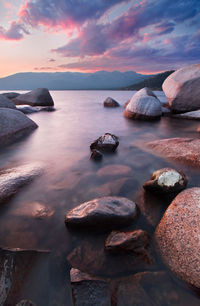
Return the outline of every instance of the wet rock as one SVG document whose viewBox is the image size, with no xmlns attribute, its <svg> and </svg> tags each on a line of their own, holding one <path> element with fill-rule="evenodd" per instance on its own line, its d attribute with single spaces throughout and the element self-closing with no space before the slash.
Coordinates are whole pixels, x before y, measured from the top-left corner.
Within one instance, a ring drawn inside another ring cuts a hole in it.
<svg viewBox="0 0 200 306">
<path fill-rule="evenodd" d="M 119 165 L 115 164 L 113 165 L 109 165 L 102 168 L 97 171 L 97 176 L 100 178 L 109 178 L 117 176 L 117 177 L 124 176 L 130 176 L 132 173 L 132 169 L 130 167 L 123 165 Z"/>
<path fill-rule="evenodd" d="M 200 78 L 200 64 L 195 64 L 180 69 L 171 74 L 164 82 L 162 86 L 164 92 L 168 100 L 169 105 L 173 112 L 185 112 L 200 109 L 200 90 L 199 86 Z"/>
<path fill-rule="evenodd" d="M 145 271 L 123 279 L 119 282 L 118 287 L 116 301 L 116 306 L 162 306 L 185 306 L 189 305 L 196 306 L 199 304 L 199 299 L 192 295 L 186 288 L 184 290 L 176 285 L 171 278 L 167 272 L 163 271 L 157 271 L 153 272 Z"/>
<path fill-rule="evenodd" d="M 11 99 L 15 98 L 21 94 L 14 92 L 6 92 L 8 93 L 3 93 L 3 94 L 6 98 Z"/>
<path fill-rule="evenodd" d="M 25 136 L 35 129 L 37 128 L 37 124 L 29 118 L 20 112 L 19 111 L 6 108 L 0 108 L 0 146 L 9 144 Z"/>
<path fill-rule="evenodd" d="M 36 107 L 28 106 L 18 106 L 17 109 L 18 110 L 25 114 L 37 113 L 42 111 L 51 112 L 56 110 L 55 108 L 51 106 L 44 107 L 34 106 Z"/>
<path fill-rule="evenodd" d="M 124 114 L 125 117 L 133 119 L 152 120 L 158 119 L 161 117 L 162 113 L 162 109 L 161 104 L 157 97 L 154 94 L 149 88 L 143 88 L 133 95 L 125 109 Z"/>
<path fill-rule="evenodd" d="M 113 227 L 117 228 L 121 226 L 130 224 L 136 217 L 137 213 L 137 208 L 135 203 L 126 198 L 118 197 L 104 197 L 96 199 L 84 203 L 73 209 L 67 213 L 65 219 L 66 225 L 76 227 L 87 227 L 102 228 L 102 230 Z"/>
<path fill-rule="evenodd" d="M 30 276 L 33 272 L 34 268 L 36 273 L 36 264 L 38 266 L 48 259 L 49 253 L 44 251 L 29 250 L 11 249 L 4 249 L 0 248 L 0 305 L 16 305 L 20 300 L 23 294 L 25 286 L 30 285 Z M 41 297 L 41 289 L 38 289 L 37 295 Z M 18 304 L 21 305 L 35 305 L 33 304 L 28 304 L 28 300 L 25 304 Z"/>
<path fill-rule="evenodd" d="M 55 211 L 50 207 L 41 203 L 35 202 L 27 204 L 30 206 L 31 206 L 32 214 L 33 217 L 37 219 L 46 219 L 52 217 L 54 215 Z"/>
<path fill-rule="evenodd" d="M 186 188 L 188 180 L 187 179 L 183 172 L 170 168 L 164 168 L 154 172 L 151 177 L 143 186 L 146 190 L 153 192 L 151 193 L 156 193 L 160 194 L 165 193 L 177 193 Z"/>
<path fill-rule="evenodd" d="M 13 102 L 10 100 L 5 96 L 1 94 L 0 95 L 0 108 L 5 108 L 16 109 L 16 108 Z"/>
<path fill-rule="evenodd" d="M 199 120 L 200 120 L 200 110 L 195 110 L 197 111 L 192 111 L 180 114 L 173 115 L 173 117 L 183 119 Z"/>
<path fill-rule="evenodd" d="M 110 97 L 109 97 L 107 98 L 106 99 L 103 103 L 105 108 L 106 107 L 119 107 L 120 105 L 117 101 Z"/>
<path fill-rule="evenodd" d="M 68 254 L 67 259 L 71 267 L 78 269 L 84 272 L 92 275 L 96 275 L 106 277 L 111 277 L 121 275 L 127 273 L 135 273 L 139 271 L 150 270 L 155 269 L 155 262 L 153 256 L 142 256 L 138 253 L 128 252 L 109 252 L 104 249 L 104 239 L 98 235 L 95 235 L 92 240 L 87 238 L 81 240 L 77 246 Z"/>
<path fill-rule="evenodd" d="M 36 306 L 36 304 L 29 300 L 21 300 L 20 302 L 15 305 L 17 306 Z"/>
<path fill-rule="evenodd" d="M 146 256 L 149 258 L 147 249 L 150 243 L 150 237 L 149 235 L 146 231 L 139 229 L 136 230 L 128 232 L 112 231 L 105 241 L 105 249 L 108 251 L 114 252 L 123 251 L 132 251 L 132 252 Z"/>
<path fill-rule="evenodd" d="M 158 140 L 151 142 L 147 143 L 147 147 L 151 150 L 159 155 L 166 157 L 168 159 L 173 160 L 184 163 L 189 164 L 193 166 L 200 166 L 200 153 L 199 149 L 200 145 L 200 139 L 184 138 L 169 138 L 171 139 L 166 139 Z"/>
<path fill-rule="evenodd" d="M 22 105 L 26 104 L 32 106 L 53 106 L 54 104 L 53 100 L 47 88 L 38 88 L 36 89 L 24 94 L 20 94 L 20 95 L 13 99 L 13 101 L 15 104 L 16 105 Z"/>
<path fill-rule="evenodd" d="M 157 228 L 155 234 L 155 238 L 156 244 L 164 262 L 170 269 L 186 282 L 199 288 L 200 288 L 200 259 L 199 255 L 200 251 L 200 242 L 199 238 L 200 226 L 200 188 L 190 188 L 180 193 L 172 202 L 166 211 Z"/>
<path fill-rule="evenodd" d="M 110 294 L 109 285 L 107 282 L 100 278 L 91 276 L 91 275 L 84 273 L 77 269 L 71 269 L 70 274 L 72 290 L 72 293 L 74 305 L 81 306 L 110 306 L 111 304 L 111 298 Z"/>
<path fill-rule="evenodd" d="M 36 163 L 31 163 L 33 164 L 28 164 L 13 168 L 12 168 L 5 170 L 1 170 L 0 175 L 0 203 L 2 203 L 7 200 L 19 191 L 21 187 L 28 184 L 33 181 L 33 179 L 42 174 L 43 169 L 42 168 L 40 164 Z"/>
<path fill-rule="evenodd" d="M 94 160 L 98 161 L 102 160 L 103 156 L 103 154 L 99 151 L 95 149 L 93 150 L 92 151 L 90 158 Z"/>
<path fill-rule="evenodd" d="M 117 137 L 114 135 L 109 133 L 105 133 L 104 135 L 100 137 L 91 144 L 90 147 L 91 150 L 96 149 L 102 151 L 114 152 L 118 146 L 119 145 L 119 141 Z"/>
</svg>

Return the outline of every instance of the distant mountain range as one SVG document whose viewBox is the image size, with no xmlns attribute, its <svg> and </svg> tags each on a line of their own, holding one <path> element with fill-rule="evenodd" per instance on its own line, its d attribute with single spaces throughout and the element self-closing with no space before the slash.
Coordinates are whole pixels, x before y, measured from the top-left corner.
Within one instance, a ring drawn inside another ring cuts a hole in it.
<svg viewBox="0 0 200 306">
<path fill-rule="evenodd" d="M 103 71 L 99 71 L 94 73 L 65 72 L 47 73 L 42 73 L 34 72 L 20 73 L 14 74 L 0 79 L 0 90 L 31 90 L 36 88 L 43 87 L 47 88 L 50 90 L 75 90 L 116 89 L 127 86 L 143 81 L 152 76 L 153 75 L 145 75 L 139 74 L 133 71 L 122 72 L 116 71 L 111 72 Z"/>
<path fill-rule="evenodd" d="M 170 70 L 172 71 L 168 71 L 152 76 L 151 77 L 144 80 L 136 83 L 134 82 L 132 85 L 122 88 L 124 90 L 139 90 L 145 87 L 148 87 L 152 89 L 153 90 L 162 90 L 162 85 L 164 81 L 168 76 L 174 72 L 174 70 Z"/>
</svg>

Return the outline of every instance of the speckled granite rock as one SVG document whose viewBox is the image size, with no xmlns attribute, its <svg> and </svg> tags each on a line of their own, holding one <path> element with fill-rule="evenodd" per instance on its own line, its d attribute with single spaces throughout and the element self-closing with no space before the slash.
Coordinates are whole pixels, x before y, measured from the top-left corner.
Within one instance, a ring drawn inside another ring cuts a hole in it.
<svg viewBox="0 0 200 306">
<path fill-rule="evenodd" d="M 106 133 L 102 136 L 101 136 L 90 145 L 90 149 L 92 150 L 95 149 L 102 151 L 113 152 L 115 151 L 119 144 L 118 136 L 117 138 L 115 135 L 108 133 Z"/>
<path fill-rule="evenodd" d="M 190 188 L 180 193 L 172 202 L 166 211 L 157 228 L 155 234 L 155 240 L 159 251 L 166 265 L 181 278 L 192 285 L 200 288 L 200 242 L 199 238 L 200 228 L 200 188 Z"/>
<path fill-rule="evenodd" d="M 31 91 L 24 94 L 20 94 L 15 98 L 11 100 L 16 104 L 14 105 L 24 105 L 24 104 L 32 106 L 53 106 L 54 104 L 54 102 L 47 88 L 38 88 L 36 89 Z"/>
<path fill-rule="evenodd" d="M 196 166 L 200 167 L 200 139 L 186 138 L 171 138 L 169 139 L 165 139 L 153 141 L 146 144 L 149 149 L 157 154 L 165 157 L 168 159 L 173 160 L 192 165 L 192 166 Z"/>
<path fill-rule="evenodd" d="M 106 99 L 103 103 L 105 108 L 106 107 L 119 107 L 120 105 L 117 101 L 110 97 L 109 97 L 107 98 Z"/>
<path fill-rule="evenodd" d="M 162 86 L 164 92 L 168 100 L 171 109 L 175 112 L 185 112 L 200 109 L 200 88 L 199 84 L 200 80 L 200 64 L 195 64 L 180 69 L 171 74 L 164 82 Z"/>
<path fill-rule="evenodd" d="M 164 168 L 154 172 L 151 177 L 143 186 L 145 189 L 150 191 L 154 193 L 167 193 L 178 192 L 186 188 L 188 180 L 187 179 L 185 175 L 181 172 L 171 168 Z"/>
<path fill-rule="evenodd" d="M 126 198 L 118 197 L 104 197 L 96 199 L 84 203 L 73 209 L 67 213 L 65 219 L 66 225 L 76 227 L 91 227 L 102 228 L 102 230 L 113 227 L 116 228 L 121 226 L 130 224 L 137 216 L 137 208 L 135 203 L 130 200 Z"/>
</svg>

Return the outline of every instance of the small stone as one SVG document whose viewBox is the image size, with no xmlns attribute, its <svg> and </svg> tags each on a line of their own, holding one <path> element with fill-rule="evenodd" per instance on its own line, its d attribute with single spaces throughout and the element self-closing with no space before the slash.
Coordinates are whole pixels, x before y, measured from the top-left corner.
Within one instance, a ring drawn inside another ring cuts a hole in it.
<svg viewBox="0 0 200 306">
<path fill-rule="evenodd" d="M 103 154 L 99 151 L 95 149 L 93 149 L 90 157 L 92 159 L 98 161 L 102 160 L 103 156 Z"/>
<path fill-rule="evenodd" d="M 91 150 L 96 149 L 102 151 L 114 152 L 118 146 L 119 145 L 119 141 L 117 137 L 114 135 L 109 133 L 105 133 L 104 135 L 100 137 L 91 144 L 90 147 Z"/>
<path fill-rule="evenodd" d="M 120 105 L 117 101 L 110 97 L 109 97 L 107 98 L 106 99 L 103 103 L 105 108 L 106 107 L 119 107 Z"/>
</svg>

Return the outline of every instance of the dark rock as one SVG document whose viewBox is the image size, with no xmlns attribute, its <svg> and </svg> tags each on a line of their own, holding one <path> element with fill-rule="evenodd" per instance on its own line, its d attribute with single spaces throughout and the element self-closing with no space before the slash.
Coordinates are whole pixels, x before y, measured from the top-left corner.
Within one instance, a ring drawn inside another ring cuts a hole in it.
<svg viewBox="0 0 200 306">
<path fill-rule="evenodd" d="M 5 96 L 1 94 L 0 95 L 0 108 L 5 108 L 16 109 L 16 108 L 13 102 L 10 100 Z"/>
<path fill-rule="evenodd" d="M 6 92 L 8 93 L 3 93 L 3 94 L 6 98 L 11 99 L 15 98 L 21 94 L 14 92 Z"/>
<path fill-rule="evenodd" d="M 33 164 L 29 164 L 20 166 L 18 167 L 5 170 L 1 170 L 0 175 L 0 203 L 1 203 L 7 200 L 19 191 L 21 187 L 30 183 L 35 177 L 39 176 L 42 172 L 42 168 L 40 164 L 34 163 Z"/>
<path fill-rule="evenodd" d="M 155 238 L 156 244 L 165 264 L 175 273 L 186 282 L 199 288 L 200 288 L 200 255 L 199 257 L 200 249 L 200 241 L 199 237 L 200 229 L 200 188 L 191 188 L 183 191 L 174 199 L 166 211 L 157 228 L 155 234 Z"/>
<path fill-rule="evenodd" d="M 112 98 L 109 97 L 107 98 L 106 99 L 103 103 L 105 108 L 106 107 L 119 107 L 120 105 L 117 101 Z"/>
<path fill-rule="evenodd" d="M 116 136 L 109 133 L 105 133 L 104 135 L 100 137 L 91 144 L 90 147 L 91 150 L 96 149 L 102 151 L 114 152 L 118 146 L 119 144 L 118 138 Z"/>
<path fill-rule="evenodd" d="M 35 129 L 37 128 L 37 124 L 29 118 L 20 112 L 19 111 L 6 108 L 0 108 L 0 146 L 9 144 L 25 136 Z"/>
<path fill-rule="evenodd" d="M 103 154 L 99 151 L 95 149 L 93 149 L 90 157 L 91 159 L 99 161 L 100 160 L 102 160 L 103 156 Z"/>
<path fill-rule="evenodd" d="M 67 213 L 65 219 L 66 225 L 76 227 L 90 227 L 99 228 L 103 230 L 110 228 L 117 228 L 124 225 L 128 225 L 136 218 L 137 212 L 137 208 L 135 203 L 126 198 L 118 197 L 104 197 L 96 199 L 84 203 L 73 209 Z"/>
<path fill-rule="evenodd" d="M 77 269 L 71 269 L 70 274 L 72 289 L 72 293 L 74 305 L 79 306 L 111 306 L 111 298 L 110 294 L 109 285 L 107 282 L 100 278 L 91 276 L 91 275 L 84 273 Z"/>
<path fill-rule="evenodd" d="M 36 304 L 29 300 L 21 300 L 19 303 L 18 302 L 16 306 L 36 306 Z"/>
<path fill-rule="evenodd" d="M 177 193 L 186 188 L 188 181 L 186 177 L 183 172 L 175 170 L 175 169 L 168 168 L 164 168 L 154 172 L 151 177 L 143 186 L 145 189 L 150 191 L 153 193 L 161 194 L 164 193 Z"/>
<path fill-rule="evenodd" d="M 22 105 L 26 104 L 32 106 L 53 106 L 54 104 L 53 100 L 47 88 L 39 88 L 24 94 L 21 94 L 12 100 L 17 105 Z"/>
</svg>

